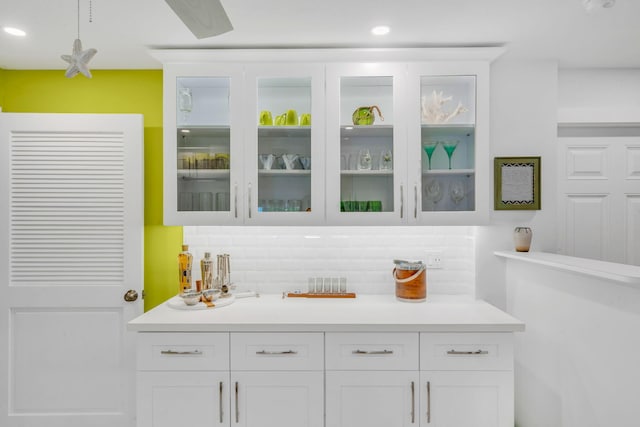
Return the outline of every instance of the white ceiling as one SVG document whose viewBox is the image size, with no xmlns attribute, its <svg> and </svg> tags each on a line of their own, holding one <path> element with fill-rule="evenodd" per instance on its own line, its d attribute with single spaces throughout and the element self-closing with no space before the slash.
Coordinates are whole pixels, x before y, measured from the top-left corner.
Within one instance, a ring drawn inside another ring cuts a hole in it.
<svg viewBox="0 0 640 427">
<path fill-rule="evenodd" d="M 91 69 L 131 69 L 160 68 L 160 64 L 146 53 L 149 48 L 335 47 L 406 47 L 504 45 L 510 57 L 557 60 L 561 67 L 640 67 L 640 0 L 618 0 L 614 8 L 588 14 L 582 6 L 582 0 L 336 0 L 221 0 L 235 28 L 229 33 L 198 41 L 174 14 L 164 0 L 92 0 L 93 22 L 88 22 L 89 0 L 81 0 L 80 34 L 84 49 L 95 48 L 99 51 L 90 64 Z M 61 54 L 70 54 L 77 34 L 77 0 L 0 0 L 0 27 L 9 26 L 24 29 L 29 35 L 20 39 L 0 31 L 0 69 L 65 69 L 67 64 L 59 58 Z M 370 35 L 370 27 L 380 24 L 390 25 L 391 33 L 384 37 Z"/>
</svg>

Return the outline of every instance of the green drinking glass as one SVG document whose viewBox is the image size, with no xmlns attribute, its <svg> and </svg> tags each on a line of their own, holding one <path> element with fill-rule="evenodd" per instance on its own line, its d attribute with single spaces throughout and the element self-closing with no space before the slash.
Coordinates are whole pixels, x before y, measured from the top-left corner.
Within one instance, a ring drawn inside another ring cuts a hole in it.
<svg viewBox="0 0 640 427">
<path fill-rule="evenodd" d="M 382 210 L 382 202 L 378 200 L 377 201 L 373 200 L 375 201 L 368 201 L 368 210 L 371 212 L 381 212 Z"/>
<path fill-rule="evenodd" d="M 431 164 L 430 164 L 433 153 L 437 147 L 439 143 L 438 141 L 428 141 L 423 147 L 427 155 L 428 159 L 428 169 L 431 169 Z"/>
<path fill-rule="evenodd" d="M 457 140 L 450 140 L 446 141 L 443 141 L 442 143 L 445 150 L 447 154 L 449 162 L 449 169 L 452 169 L 451 160 L 453 153 L 455 150 L 457 146 L 459 141 Z"/>
</svg>

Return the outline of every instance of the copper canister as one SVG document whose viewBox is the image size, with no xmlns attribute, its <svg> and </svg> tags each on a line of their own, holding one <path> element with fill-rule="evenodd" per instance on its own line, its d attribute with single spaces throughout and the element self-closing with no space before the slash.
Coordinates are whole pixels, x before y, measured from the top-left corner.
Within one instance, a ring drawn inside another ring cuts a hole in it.
<svg viewBox="0 0 640 427">
<path fill-rule="evenodd" d="M 414 302 L 422 302 L 426 300 L 426 266 L 420 261 L 415 262 L 401 261 L 396 261 L 396 266 L 393 271 L 393 275 L 396 283 L 396 297 L 399 301 Z"/>
</svg>

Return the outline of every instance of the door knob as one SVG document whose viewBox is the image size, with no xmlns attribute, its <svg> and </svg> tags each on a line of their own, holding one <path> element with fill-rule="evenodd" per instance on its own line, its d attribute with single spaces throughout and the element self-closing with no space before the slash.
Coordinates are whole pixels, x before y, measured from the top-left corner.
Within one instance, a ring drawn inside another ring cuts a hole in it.
<svg viewBox="0 0 640 427">
<path fill-rule="evenodd" d="M 128 302 L 132 302 L 137 300 L 138 299 L 138 295 L 137 291 L 133 290 L 129 290 L 125 293 L 124 298 L 124 300 Z"/>
</svg>

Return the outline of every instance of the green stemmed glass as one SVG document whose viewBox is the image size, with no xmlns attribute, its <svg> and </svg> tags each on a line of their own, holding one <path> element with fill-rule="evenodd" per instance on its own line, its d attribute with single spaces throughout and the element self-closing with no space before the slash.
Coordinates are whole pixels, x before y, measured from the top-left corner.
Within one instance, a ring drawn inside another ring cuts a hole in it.
<svg viewBox="0 0 640 427">
<path fill-rule="evenodd" d="M 428 159 L 428 169 L 431 169 L 431 164 L 430 164 L 433 153 L 437 147 L 439 143 L 438 141 L 428 141 L 423 147 L 427 155 Z"/>
<path fill-rule="evenodd" d="M 455 140 L 451 140 L 447 141 L 443 141 L 442 143 L 445 150 L 447 154 L 449 162 L 449 169 L 452 169 L 451 160 L 452 155 L 455 150 L 457 146 L 459 141 Z"/>
</svg>

